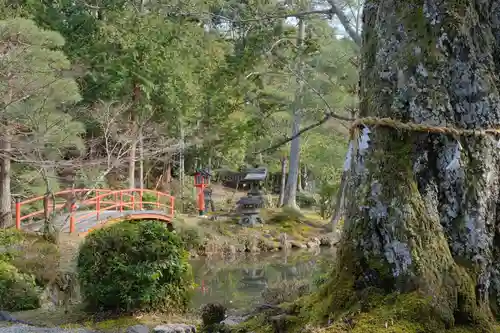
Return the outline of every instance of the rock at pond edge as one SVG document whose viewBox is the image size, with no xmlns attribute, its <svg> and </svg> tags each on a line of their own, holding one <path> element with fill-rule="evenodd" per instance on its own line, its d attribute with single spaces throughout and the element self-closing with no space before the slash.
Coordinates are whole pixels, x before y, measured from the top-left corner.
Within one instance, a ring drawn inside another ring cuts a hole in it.
<svg viewBox="0 0 500 333">
<path fill-rule="evenodd" d="M 155 327 L 154 330 L 155 333 L 196 333 L 196 328 L 194 325 L 178 324 L 163 324 L 165 325 L 160 325 Z"/>
<path fill-rule="evenodd" d="M 149 327 L 148 327 L 144 325 L 133 325 L 135 326 L 128 327 L 125 332 L 126 333 L 149 333 L 150 331 Z"/>
</svg>

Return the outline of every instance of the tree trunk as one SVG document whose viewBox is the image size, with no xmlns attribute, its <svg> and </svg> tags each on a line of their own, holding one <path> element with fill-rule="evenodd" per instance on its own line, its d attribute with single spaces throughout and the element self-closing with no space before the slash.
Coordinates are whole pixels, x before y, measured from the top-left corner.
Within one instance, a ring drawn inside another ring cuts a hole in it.
<svg viewBox="0 0 500 333">
<path fill-rule="evenodd" d="M 179 165 L 179 174 L 180 194 L 180 198 L 184 198 L 184 194 L 185 172 L 185 150 L 184 152 L 185 146 L 184 129 L 183 125 L 182 116 L 179 121 L 180 131 L 180 144 Z M 183 202 L 182 199 L 181 202 Z"/>
<path fill-rule="evenodd" d="M 303 57 L 303 49 L 305 29 L 304 19 L 300 17 L 299 22 L 297 42 L 297 46 L 299 54 L 298 67 L 297 71 L 298 75 L 297 80 L 298 84 L 298 88 L 295 94 L 292 135 L 294 138 L 291 142 L 289 168 L 284 201 L 284 205 L 296 209 L 298 208 L 296 200 L 299 174 L 300 160 L 300 136 L 297 135 L 300 130 L 302 107 L 302 101 L 304 85 L 304 81 L 303 74 L 304 70 Z"/>
<path fill-rule="evenodd" d="M 137 140 L 134 139 L 131 145 L 129 155 L 129 173 L 128 177 L 129 181 L 129 188 L 134 190 L 135 186 L 135 170 L 136 156 L 137 144 Z"/>
<path fill-rule="evenodd" d="M 383 293 L 399 292 L 402 298 L 414 294 L 433 297 L 426 298 L 436 324 L 448 326 L 474 323 L 478 330 L 486 332 L 490 314 L 499 315 L 500 297 L 500 220 L 496 213 L 499 208 L 500 152 L 495 135 L 450 135 L 382 126 L 367 126 L 358 140 L 354 139 L 346 199 L 346 219 L 342 244 L 339 251 L 338 266 L 328 290 L 333 301 L 328 310 L 337 313 L 347 308 L 352 299 L 336 298 L 348 284 L 359 301 L 362 296 L 361 289 L 377 290 Z M 390 118 L 402 122 L 468 129 L 498 128 L 500 120 L 499 95 L 500 3 L 480 0 L 462 1 L 446 1 L 430 0 L 409 4 L 396 0 L 366 1 L 364 9 L 362 64 L 360 76 L 360 117 Z"/>
<path fill-rule="evenodd" d="M 0 160 L 0 179 L 1 183 L 0 190 L 0 220 L 0 227 L 7 228 L 5 227 L 10 227 L 13 225 L 12 212 L 11 187 L 10 183 L 11 181 L 11 161 L 9 157 L 5 157 Z M 0 150 L 7 156 L 11 149 L 11 137 L 7 134 L 3 134 L 0 138 Z"/>
<path fill-rule="evenodd" d="M 140 189 L 144 189 L 145 182 L 144 181 L 144 147 L 143 132 L 141 128 L 139 131 L 139 177 Z"/>
<path fill-rule="evenodd" d="M 288 158 L 284 157 L 282 158 L 281 159 L 281 176 L 280 191 L 278 203 L 278 207 L 282 207 L 284 203 L 284 199 L 286 183 L 286 175 L 287 159 Z"/>
<path fill-rule="evenodd" d="M 171 185 L 172 183 L 172 164 L 170 159 L 169 157 L 169 161 L 167 163 L 165 174 L 165 181 L 167 186 L 166 188 L 169 193 L 172 189 Z"/>
<path fill-rule="evenodd" d="M 297 192 L 302 192 L 303 190 L 303 183 L 302 174 L 302 170 L 300 166 L 300 163 L 299 166 L 299 173 L 298 177 Z"/>
<path fill-rule="evenodd" d="M 308 171 L 306 165 L 303 165 L 301 169 L 301 178 L 300 176 L 301 182 L 301 190 L 303 191 L 307 191 L 308 189 Z"/>
<path fill-rule="evenodd" d="M 140 134 L 141 129 L 138 124 L 136 114 L 134 114 L 135 109 L 131 111 L 130 118 L 131 125 L 132 143 L 130 148 L 129 157 L 129 176 L 128 174 L 129 182 L 129 188 L 133 190 L 136 186 L 135 178 L 135 172 L 136 156 L 138 141 L 142 140 L 141 139 L 141 132 Z M 135 106 L 137 105 L 141 95 L 141 89 L 139 84 L 135 83 L 133 89 L 132 100 Z"/>
</svg>

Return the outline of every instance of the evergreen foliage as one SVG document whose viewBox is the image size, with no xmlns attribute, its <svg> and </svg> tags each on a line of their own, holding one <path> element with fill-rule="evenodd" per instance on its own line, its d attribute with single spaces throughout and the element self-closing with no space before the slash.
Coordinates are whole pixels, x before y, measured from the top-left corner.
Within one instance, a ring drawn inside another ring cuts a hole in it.
<svg viewBox="0 0 500 333">
<path fill-rule="evenodd" d="M 78 258 L 78 274 L 84 298 L 91 310 L 119 310 L 123 311 L 142 310 L 185 310 L 188 304 L 190 291 L 192 287 L 192 278 L 189 264 L 187 262 L 187 255 L 178 236 L 168 231 L 164 223 L 150 221 L 138 223 L 126 221 L 92 232 L 81 246 Z"/>
</svg>

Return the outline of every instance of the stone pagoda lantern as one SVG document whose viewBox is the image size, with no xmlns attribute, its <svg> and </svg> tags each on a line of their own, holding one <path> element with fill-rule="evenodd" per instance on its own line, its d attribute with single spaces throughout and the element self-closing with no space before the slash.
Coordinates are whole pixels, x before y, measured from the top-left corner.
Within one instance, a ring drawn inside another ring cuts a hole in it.
<svg viewBox="0 0 500 333">
<path fill-rule="evenodd" d="M 243 184 L 248 184 L 250 188 L 246 196 L 241 198 L 237 203 L 237 210 L 240 215 L 239 224 L 245 226 L 253 226 L 264 223 L 259 214 L 260 213 L 260 209 L 264 207 L 265 201 L 261 191 L 262 183 L 267 178 L 267 168 L 253 168 L 246 170 L 246 174 L 240 182 Z"/>
</svg>

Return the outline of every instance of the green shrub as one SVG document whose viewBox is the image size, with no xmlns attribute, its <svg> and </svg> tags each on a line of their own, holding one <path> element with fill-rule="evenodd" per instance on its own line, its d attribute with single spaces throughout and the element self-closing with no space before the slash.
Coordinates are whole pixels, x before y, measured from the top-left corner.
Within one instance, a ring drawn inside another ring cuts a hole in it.
<svg viewBox="0 0 500 333">
<path fill-rule="evenodd" d="M 19 250 L 21 246 L 23 239 L 24 239 L 22 233 L 15 229 L 0 229 L 0 260 L 10 261 L 13 257 Z"/>
<path fill-rule="evenodd" d="M 29 310 L 39 308 L 40 304 L 40 291 L 36 286 L 34 278 L 29 275 L 20 273 L 16 267 L 4 261 L 0 261 L 0 310 L 15 311 Z"/>
<path fill-rule="evenodd" d="M 317 205 L 317 203 L 316 199 L 313 194 L 303 192 L 299 192 L 296 197 L 297 203 L 298 206 L 302 208 L 310 208 Z"/>
<path fill-rule="evenodd" d="M 37 284 L 44 285 L 52 279 L 58 268 L 60 256 L 56 245 L 46 241 L 41 237 L 23 233 L 15 229 L 2 229 L 0 232 L 0 261 L 4 261 L 13 265 L 18 269 L 20 273 L 29 275 L 34 277 Z"/>
<path fill-rule="evenodd" d="M 193 284 L 190 267 L 187 261 L 188 253 L 183 249 L 181 239 L 175 234 L 168 231 L 164 223 L 153 221 L 134 222 L 127 221 L 97 230 L 88 235 L 81 247 L 77 264 L 82 294 L 90 310 L 112 310 L 116 311 L 186 309 Z"/>
<path fill-rule="evenodd" d="M 60 255 L 58 248 L 55 244 L 46 241 L 41 238 L 38 239 L 27 241 L 20 247 L 20 250 L 13 254 L 10 261 L 20 272 L 34 277 L 37 284 L 43 286 L 55 278 L 59 269 Z"/>
<path fill-rule="evenodd" d="M 202 322 L 204 326 L 212 326 L 221 322 L 226 318 L 226 308 L 222 305 L 218 303 L 210 303 L 204 305 L 201 309 Z"/>
<path fill-rule="evenodd" d="M 197 215 L 199 211 L 198 206 L 197 200 L 196 199 L 191 197 L 192 196 L 187 196 L 183 198 L 177 198 L 176 196 L 176 199 L 174 203 L 176 213 L 177 212 L 179 212 L 185 214 L 195 214 Z"/>
<path fill-rule="evenodd" d="M 143 208 L 152 210 L 157 209 L 156 203 L 157 201 L 157 195 L 149 192 L 144 192 L 142 196 L 142 202 L 148 202 L 143 204 Z"/>
<path fill-rule="evenodd" d="M 196 250 L 200 248 L 202 246 L 203 242 L 203 237 L 199 229 L 198 229 L 191 227 L 179 227 L 178 229 L 177 227 L 177 232 L 181 239 L 185 249 L 189 251 L 192 250 Z M 174 224 L 175 226 L 175 221 Z"/>
<path fill-rule="evenodd" d="M 200 332 L 209 333 L 228 333 L 232 331 L 230 328 L 221 323 L 226 317 L 226 308 L 222 305 L 218 303 L 210 303 L 205 305 L 201 308 L 202 326 Z"/>
<path fill-rule="evenodd" d="M 335 213 L 334 211 L 336 200 L 336 196 L 339 189 L 339 183 L 329 184 L 331 183 L 323 183 L 320 188 L 319 195 L 320 196 L 319 203 L 320 214 L 323 219 L 327 219 L 331 217 Z"/>
</svg>

